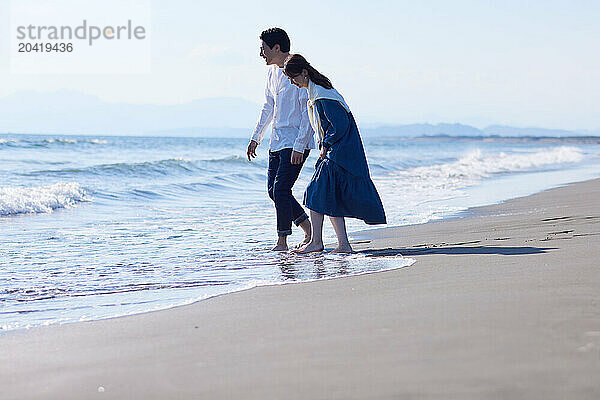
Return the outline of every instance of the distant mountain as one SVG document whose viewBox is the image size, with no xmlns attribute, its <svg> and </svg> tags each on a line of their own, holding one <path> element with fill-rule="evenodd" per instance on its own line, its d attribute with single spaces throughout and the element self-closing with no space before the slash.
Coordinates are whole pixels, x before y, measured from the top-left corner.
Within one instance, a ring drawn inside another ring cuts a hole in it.
<svg viewBox="0 0 600 400">
<path fill-rule="evenodd" d="M 50 93 L 42 93 L 34 91 L 21 91 L 0 99 L 0 133 L 76 134 L 116 135 L 185 136 L 222 137 L 248 137 L 259 116 L 260 105 L 240 98 L 211 98 L 195 100 L 184 104 L 165 105 L 116 103 L 108 103 L 95 96 L 72 90 L 61 90 Z M 524 128 L 496 125 L 480 129 L 472 126 L 456 123 L 392 125 L 378 126 L 371 123 L 360 125 L 363 136 L 402 136 L 406 137 L 427 136 L 542 136 L 546 137 L 569 136 L 600 136 L 600 130 L 590 131 L 573 131 L 530 127 Z"/>
<path fill-rule="evenodd" d="M 550 137 L 573 136 L 582 134 L 574 131 L 554 129 L 548 129 L 532 127 L 524 128 L 518 128 L 507 126 L 497 125 L 493 125 L 482 129 L 486 136 L 503 136 L 507 137 L 514 136 L 548 136 Z"/>
<path fill-rule="evenodd" d="M 594 130 L 578 130 L 577 132 L 582 135 L 591 136 L 600 136 L 600 129 L 596 129 Z"/>
<path fill-rule="evenodd" d="M 442 135 L 451 136 L 480 136 L 484 134 L 481 130 L 471 126 L 456 123 L 454 124 L 442 123 L 434 125 L 425 123 L 427 124 L 390 125 L 371 128 L 367 128 L 360 130 L 367 136 L 407 136 L 411 137 L 416 136 L 438 136 Z"/>
<path fill-rule="evenodd" d="M 477 136 L 488 137 L 492 136 L 511 137 L 557 137 L 580 136 L 600 136 L 600 131 L 575 131 L 529 127 L 524 128 L 496 125 L 494 125 L 481 129 L 472 126 L 455 123 L 455 124 L 440 123 L 435 125 L 429 124 L 393 125 L 368 128 L 360 130 L 366 136 L 372 137 L 379 136 L 383 137 L 392 136 L 417 137 L 420 136 L 451 136 L 455 137 L 462 136 Z"/>
<path fill-rule="evenodd" d="M 131 104 L 123 103 L 107 103 L 97 97 L 70 90 L 61 90 L 50 93 L 43 93 L 32 91 L 21 91 L 0 99 L 0 132 L 55 134 L 102 134 L 106 135 L 121 134 L 141 134 L 166 132 L 189 129 L 199 135 L 212 134 L 210 128 L 231 128 L 231 134 L 239 127 L 247 130 L 255 124 L 260 110 L 260 105 L 240 98 L 212 98 L 196 100 L 187 103 L 174 105 Z M 224 129 L 219 133 L 228 134 L 228 130 Z"/>
<path fill-rule="evenodd" d="M 195 127 L 187 128 L 167 129 L 151 131 L 148 131 L 143 135 L 148 136 L 164 136 L 187 137 L 203 137 L 220 138 L 218 137 L 226 138 L 249 138 L 254 128 L 254 123 L 250 129 L 250 126 L 243 128 L 221 128 L 217 127 L 213 128 L 209 127 Z"/>
</svg>

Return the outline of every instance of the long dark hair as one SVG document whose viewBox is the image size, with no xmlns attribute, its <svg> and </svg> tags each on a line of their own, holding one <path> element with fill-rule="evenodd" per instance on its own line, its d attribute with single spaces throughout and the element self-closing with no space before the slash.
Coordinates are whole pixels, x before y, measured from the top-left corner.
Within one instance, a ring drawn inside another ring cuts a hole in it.
<svg viewBox="0 0 600 400">
<path fill-rule="evenodd" d="M 302 55 L 298 54 L 292 54 L 287 57 L 284 64 L 284 72 L 288 77 L 293 78 L 301 74 L 304 69 L 306 69 L 308 73 L 310 80 L 319 85 L 327 89 L 332 89 L 333 85 L 329 79 L 314 68 L 308 62 Z"/>
</svg>

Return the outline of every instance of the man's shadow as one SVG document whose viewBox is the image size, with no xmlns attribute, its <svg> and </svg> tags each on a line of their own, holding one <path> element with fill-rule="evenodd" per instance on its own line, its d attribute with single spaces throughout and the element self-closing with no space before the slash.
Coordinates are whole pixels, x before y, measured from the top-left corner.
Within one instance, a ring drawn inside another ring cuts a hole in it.
<svg viewBox="0 0 600 400">
<path fill-rule="evenodd" d="M 518 255 L 541 254 L 546 253 L 551 250 L 557 250 L 557 248 L 543 248 L 523 246 L 519 247 L 485 246 L 474 246 L 468 247 L 460 246 L 440 247 L 427 247 L 416 249 L 392 249 L 392 248 L 376 250 L 365 250 L 357 252 L 369 257 L 375 257 L 396 256 L 400 255 L 405 256 L 414 256 L 435 254 L 456 255 Z"/>
</svg>

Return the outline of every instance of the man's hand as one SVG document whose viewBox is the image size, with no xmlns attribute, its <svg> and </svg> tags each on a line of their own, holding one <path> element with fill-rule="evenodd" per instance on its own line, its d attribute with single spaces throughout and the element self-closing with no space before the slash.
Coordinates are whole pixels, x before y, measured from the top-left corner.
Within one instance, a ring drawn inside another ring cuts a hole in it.
<svg viewBox="0 0 600 400">
<path fill-rule="evenodd" d="M 302 163 L 304 156 L 304 154 L 303 153 L 292 150 L 291 157 L 291 164 L 296 164 L 294 165 L 300 164 Z"/>
<path fill-rule="evenodd" d="M 256 149 L 258 145 L 257 141 L 251 140 L 247 148 L 247 153 L 248 161 L 251 161 L 251 158 L 255 158 L 257 157 L 256 153 Z"/>
</svg>

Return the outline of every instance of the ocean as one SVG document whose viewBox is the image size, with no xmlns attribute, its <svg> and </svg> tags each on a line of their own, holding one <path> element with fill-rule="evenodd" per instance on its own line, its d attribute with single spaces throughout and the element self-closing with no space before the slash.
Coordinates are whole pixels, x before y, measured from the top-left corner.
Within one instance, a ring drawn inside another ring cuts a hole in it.
<svg viewBox="0 0 600 400">
<path fill-rule="evenodd" d="M 266 193 L 267 142 L 258 148 L 259 157 L 250 163 L 245 156 L 247 139 L 156 137 L 77 136 L 0 134 L 0 329 L 6 330 L 105 318 L 167 308 L 260 285 L 323 279 L 402 267 L 419 268 L 415 260 L 399 256 L 379 257 L 364 253 L 346 255 L 273 253 L 268 250 L 276 238 L 274 208 Z M 468 137 L 366 137 L 364 141 L 372 177 L 384 204 L 390 227 L 458 217 L 470 207 L 493 204 L 567 183 L 600 177 L 600 138 Z M 311 177 L 318 152 L 313 150 L 293 191 L 299 200 Z M 369 227 L 360 221 L 347 220 L 350 239 L 360 239 Z M 325 221 L 326 244 L 336 241 L 331 225 Z M 302 240 L 301 230 L 295 228 L 291 243 Z"/>
</svg>

